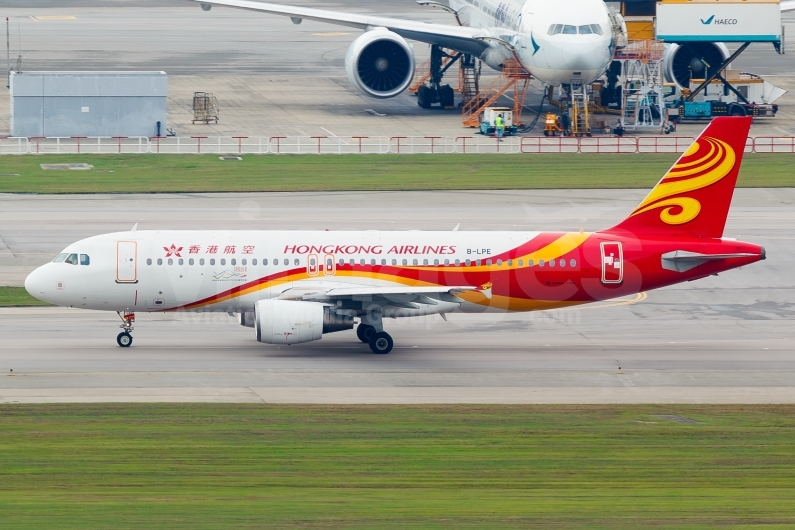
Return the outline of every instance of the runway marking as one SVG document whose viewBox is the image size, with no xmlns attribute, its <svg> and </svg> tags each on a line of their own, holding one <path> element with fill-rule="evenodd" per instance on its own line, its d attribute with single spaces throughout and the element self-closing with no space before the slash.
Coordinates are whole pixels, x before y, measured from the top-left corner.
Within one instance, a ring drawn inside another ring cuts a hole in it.
<svg viewBox="0 0 795 530">
<path fill-rule="evenodd" d="M 352 34 L 353 33 L 345 32 L 326 32 L 322 33 L 314 33 L 311 35 L 316 36 L 329 37 L 344 36 L 348 36 Z"/>
<path fill-rule="evenodd" d="M 336 134 L 329 130 L 324 127 L 320 127 L 321 129 L 335 138 L 340 138 Z M 350 145 L 349 143 L 341 139 L 339 140 L 346 145 Z"/>
<path fill-rule="evenodd" d="M 52 254 L 53 253 L 14 253 L 15 256 L 48 256 Z M 5 257 L 9 256 L 13 257 L 10 252 L 2 252 L 1 254 L 0 252 L 0 257 Z"/>
<path fill-rule="evenodd" d="M 752 235 L 747 237 L 764 239 L 785 240 L 795 240 L 795 237 L 774 236 L 754 235 Z"/>
<path fill-rule="evenodd" d="M 78 18 L 75 16 L 70 16 L 48 15 L 42 16 L 29 16 L 30 19 L 37 22 L 41 21 L 64 20 L 75 20 Z"/>
<path fill-rule="evenodd" d="M 627 300 L 618 300 L 609 303 L 597 305 L 591 305 L 583 304 L 566 308 L 555 309 L 555 311 L 565 311 L 587 309 L 596 309 L 635 304 L 645 300 L 649 297 L 647 292 L 640 292 L 632 298 Z"/>
</svg>

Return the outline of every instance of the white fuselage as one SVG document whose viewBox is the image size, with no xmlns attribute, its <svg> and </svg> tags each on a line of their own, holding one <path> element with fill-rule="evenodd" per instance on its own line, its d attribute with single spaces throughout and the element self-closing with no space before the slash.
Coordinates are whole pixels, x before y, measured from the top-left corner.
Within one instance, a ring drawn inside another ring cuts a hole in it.
<svg viewBox="0 0 795 530">
<path fill-rule="evenodd" d="M 566 301 L 573 293 L 571 285 L 549 288 L 546 272 L 576 275 L 580 269 L 577 245 L 588 235 L 565 236 L 552 244 L 546 240 L 553 235 L 534 232 L 438 232 L 168 231 L 139 231 L 98 235 L 69 245 L 56 259 L 32 272 L 26 282 L 26 289 L 36 297 L 56 305 L 94 310 L 143 312 L 172 310 L 250 312 L 258 300 L 277 298 L 299 299 L 308 292 L 357 287 L 382 288 L 460 284 L 465 278 L 450 276 L 468 274 L 467 281 L 490 282 L 493 274 L 528 271 L 523 288 L 528 297 L 539 288 L 549 300 Z M 440 302 L 415 310 L 404 310 L 400 317 L 467 309 L 466 304 Z M 485 300 L 469 310 L 508 309 L 507 300 L 496 296 L 491 304 Z M 508 261 L 506 253 L 534 246 L 527 255 Z M 544 262 L 556 261 L 554 269 Z M 533 310 L 532 304 L 519 310 Z"/>
<path fill-rule="evenodd" d="M 483 29 L 496 38 L 513 46 L 516 57 L 533 76 L 548 85 L 557 86 L 570 83 L 573 79 L 581 79 L 583 83 L 589 83 L 599 78 L 609 66 L 614 52 L 614 45 L 611 22 L 608 9 L 603 0 L 564 0 L 556 2 L 545 0 L 450 0 L 450 6 L 458 12 L 459 19 L 463 25 Z M 512 58 L 508 47 L 494 45 L 480 58 L 497 70 L 505 59 Z"/>
</svg>

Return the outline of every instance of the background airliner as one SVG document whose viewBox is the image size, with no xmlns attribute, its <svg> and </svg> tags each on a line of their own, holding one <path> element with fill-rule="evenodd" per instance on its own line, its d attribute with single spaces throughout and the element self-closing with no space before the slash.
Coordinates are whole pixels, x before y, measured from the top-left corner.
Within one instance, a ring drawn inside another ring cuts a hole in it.
<svg viewBox="0 0 795 530">
<path fill-rule="evenodd" d="M 493 69 L 500 70 L 507 59 L 515 59 L 536 79 L 548 86 L 564 85 L 580 80 L 586 84 L 600 78 L 611 64 L 616 48 L 627 45 L 627 31 L 623 16 L 607 7 L 603 0 L 449 0 L 445 3 L 428 0 L 418 0 L 418 4 L 439 7 L 453 13 L 459 27 L 375 16 L 354 14 L 246 0 L 193 0 L 209 11 L 213 5 L 232 7 L 290 17 L 296 24 L 305 19 L 361 29 L 366 31 L 351 44 L 345 59 L 346 70 L 351 83 L 364 94 L 376 98 L 389 98 L 399 95 L 411 85 L 415 71 L 414 53 L 406 39 L 427 43 L 477 57 Z M 666 43 L 666 81 L 688 86 L 692 75 L 689 65 L 703 61 L 716 67 L 731 56 L 729 49 L 724 43 L 703 41 L 684 44 Z M 454 105 L 454 89 L 435 80 L 419 94 L 418 103 L 425 108 L 436 101 L 446 107 Z M 795 0 L 780 1 L 781 11 L 795 10 Z"/>
<path fill-rule="evenodd" d="M 620 15 L 607 8 L 603 0 L 567 0 L 563 2 L 544 0 L 450 0 L 448 4 L 426 1 L 419 3 L 441 7 L 454 13 L 460 27 L 368 15 L 362 15 L 245 0 L 195 0 L 207 11 L 214 5 L 239 8 L 290 17 L 296 24 L 305 19 L 361 29 L 366 31 L 352 43 L 345 60 L 347 73 L 352 83 L 364 94 L 378 98 L 394 97 L 407 89 L 414 78 L 415 63 L 413 50 L 406 39 L 432 44 L 475 56 L 495 70 L 501 70 L 505 59 L 515 59 L 538 80 L 552 86 L 570 83 L 574 78 L 588 83 L 600 77 L 610 65 L 615 45 L 626 40 L 626 28 Z"/>
<path fill-rule="evenodd" d="M 123 330 L 116 339 L 120 346 L 131 346 L 135 311 L 222 311 L 238 313 L 241 325 L 255 328 L 257 341 L 273 344 L 292 344 L 320 340 L 323 334 L 353 329 L 358 320 L 357 336 L 376 353 L 389 353 L 394 343 L 384 329 L 384 319 L 459 312 L 529 311 L 559 308 L 630 295 L 708 276 L 766 259 L 763 247 L 722 237 L 752 118 L 721 117 L 714 120 L 635 210 L 617 226 L 596 233 L 521 232 L 137 231 L 101 235 L 76 242 L 27 277 L 25 287 L 34 297 L 61 306 L 119 312 Z"/>
</svg>

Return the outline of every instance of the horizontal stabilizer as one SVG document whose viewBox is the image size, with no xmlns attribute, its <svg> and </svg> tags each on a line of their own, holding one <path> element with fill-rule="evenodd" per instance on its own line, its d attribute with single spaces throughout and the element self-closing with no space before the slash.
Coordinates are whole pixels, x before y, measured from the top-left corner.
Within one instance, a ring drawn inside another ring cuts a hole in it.
<svg viewBox="0 0 795 530">
<path fill-rule="evenodd" d="M 716 261 L 735 258 L 739 258 L 756 257 L 756 254 L 746 253 L 722 254 L 703 254 L 692 252 L 679 250 L 671 252 L 662 255 L 662 267 L 665 269 L 680 272 L 685 272 L 697 266 L 710 261 Z"/>
</svg>

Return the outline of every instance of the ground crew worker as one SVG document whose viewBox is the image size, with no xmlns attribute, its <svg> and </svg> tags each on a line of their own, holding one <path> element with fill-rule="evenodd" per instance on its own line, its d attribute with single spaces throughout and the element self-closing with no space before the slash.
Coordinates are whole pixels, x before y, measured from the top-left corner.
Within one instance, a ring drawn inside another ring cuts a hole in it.
<svg viewBox="0 0 795 530">
<path fill-rule="evenodd" d="M 563 135 L 565 136 L 569 136 L 570 121 L 568 113 L 564 112 L 561 116 L 561 124 L 563 131 Z"/>
<path fill-rule="evenodd" d="M 501 140 L 504 135 L 505 127 L 505 123 L 503 115 L 499 114 L 495 120 L 495 128 L 496 136 Z"/>
</svg>

